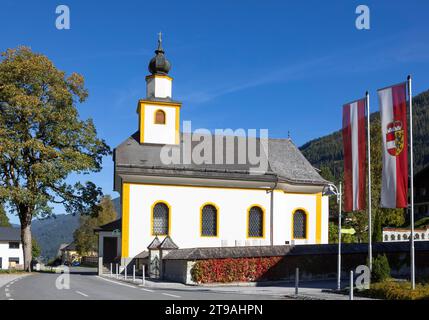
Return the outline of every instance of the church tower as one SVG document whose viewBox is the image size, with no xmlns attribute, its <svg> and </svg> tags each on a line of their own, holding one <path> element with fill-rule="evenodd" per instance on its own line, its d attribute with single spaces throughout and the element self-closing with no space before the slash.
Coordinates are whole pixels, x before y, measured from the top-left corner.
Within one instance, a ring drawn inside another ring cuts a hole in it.
<svg viewBox="0 0 429 320">
<path fill-rule="evenodd" d="M 172 84 L 173 80 L 168 74 L 172 64 L 166 59 L 164 50 L 162 47 L 162 42 L 161 33 L 159 33 L 158 46 L 154 56 L 149 63 L 148 69 L 151 74 L 146 77 L 146 98 L 139 100 L 137 110 L 139 117 L 139 131 L 140 143 L 165 144 L 180 144 L 180 113 L 181 103 L 172 99 Z"/>
</svg>

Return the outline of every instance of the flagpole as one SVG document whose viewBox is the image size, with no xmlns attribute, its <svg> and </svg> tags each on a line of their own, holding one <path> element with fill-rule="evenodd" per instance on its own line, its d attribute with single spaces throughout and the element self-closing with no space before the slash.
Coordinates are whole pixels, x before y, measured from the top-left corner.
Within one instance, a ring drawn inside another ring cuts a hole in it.
<svg viewBox="0 0 429 320">
<path fill-rule="evenodd" d="M 369 93 L 367 90 L 366 95 L 367 117 L 367 138 L 368 160 L 368 257 L 369 261 L 368 262 L 370 271 L 372 271 L 372 213 L 371 180 L 371 161 L 370 138 L 370 110 L 369 97 Z"/>
<path fill-rule="evenodd" d="M 415 260 L 414 237 L 414 191 L 413 182 L 414 178 L 413 167 L 413 123 L 412 102 L 412 84 L 411 75 L 407 76 L 408 84 L 409 107 L 410 127 L 410 176 L 411 208 L 410 216 L 411 230 L 411 249 L 410 247 L 411 265 L 410 267 L 411 271 L 411 277 L 412 289 L 415 289 Z"/>
</svg>

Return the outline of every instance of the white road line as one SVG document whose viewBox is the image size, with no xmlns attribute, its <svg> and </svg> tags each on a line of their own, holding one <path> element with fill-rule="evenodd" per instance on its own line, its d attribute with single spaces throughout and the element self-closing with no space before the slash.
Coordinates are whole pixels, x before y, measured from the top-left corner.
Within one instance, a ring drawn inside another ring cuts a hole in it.
<svg viewBox="0 0 429 320">
<path fill-rule="evenodd" d="M 9 298 L 8 300 L 15 300 L 13 298 Z"/>
<path fill-rule="evenodd" d="M 97 276 L 99 278 L 106 281 L 119 285 L 128 287 L 133 288 L 137 288 L 134 286 L 130 285 L 123 283 L 122 283 L 115 281 L 110 280 L 103 277 Z"/>
<path fill-rule="evenodd" d="M 145 288 L 141 288 L 141 290 L 149 292 L 154 292 L 154 290 L 147 289 Z"/>
<path fill-rule="evenodd" d="M 164 295 L 177 298 L 179 298 L 181 297 L 176 295 L 165 293 L 161 293 Z"/>
<path fill-rule="evenodd" d="M 5 288 L 9 288 L 10 286 L 10 284 L 9 284 L 5 286 Z"/>
<path fill-rule="evenodd" d="M 9 288 L 5 288 L 5 292 L 9 292 Z"/>
<path fill-rule="evenodd" d="M 10 298 L 11 297 L 10 293 L 6 292 L 5 296 L 6 294 L 6 298 Z"/>
<path fill-rule="evenodd" d="M 84 293 L 79 291 L 74 291 L 77 293 L 83 296 L 88 297 L 88 295 Z"/>
</svg>

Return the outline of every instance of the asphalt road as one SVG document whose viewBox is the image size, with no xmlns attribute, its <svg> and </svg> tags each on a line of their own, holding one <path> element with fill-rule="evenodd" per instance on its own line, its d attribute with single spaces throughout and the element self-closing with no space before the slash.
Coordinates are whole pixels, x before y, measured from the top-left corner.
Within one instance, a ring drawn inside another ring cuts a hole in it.
<svg viewBox="0 0 429 320">
<path fill-rule="evenodd" d="M 188 287 L 181 288 L 176 286 L 159 288 L 151 287 L 143 287 L 100 277 L 89 270 L 81 269 L 72 271 L 69 276 L 69 289 L 58 288 L 56 284 L 64 285 L 65 282 L 57 280 L 59 279 L 67 281 L 67 276 L 50 273 L 34 273 L 28 276 L 16 279 L 0 288 L 0 300 L 111 300 L 216 300 L 251 300 L 284 299 L 281 295 L 247 294 L 242 294 L 238 292 L 228 292 L 214 288 Z"/>
</svg>

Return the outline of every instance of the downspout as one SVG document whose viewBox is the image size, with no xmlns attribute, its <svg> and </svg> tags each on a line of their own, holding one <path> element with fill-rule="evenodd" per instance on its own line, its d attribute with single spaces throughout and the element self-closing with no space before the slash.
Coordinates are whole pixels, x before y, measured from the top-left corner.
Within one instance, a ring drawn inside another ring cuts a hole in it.
<svg viewBox="0 0 429 320">
<path fill-rule="evenodd" d="M 276 189 L 278 182 L 278 177 L 274 185 L 270 191 L 267 192 L 270 192 L 270 246 L 273 246 L 274 244 L 273 223 L 274 225 L 274 190 Z"/>
</svg>

